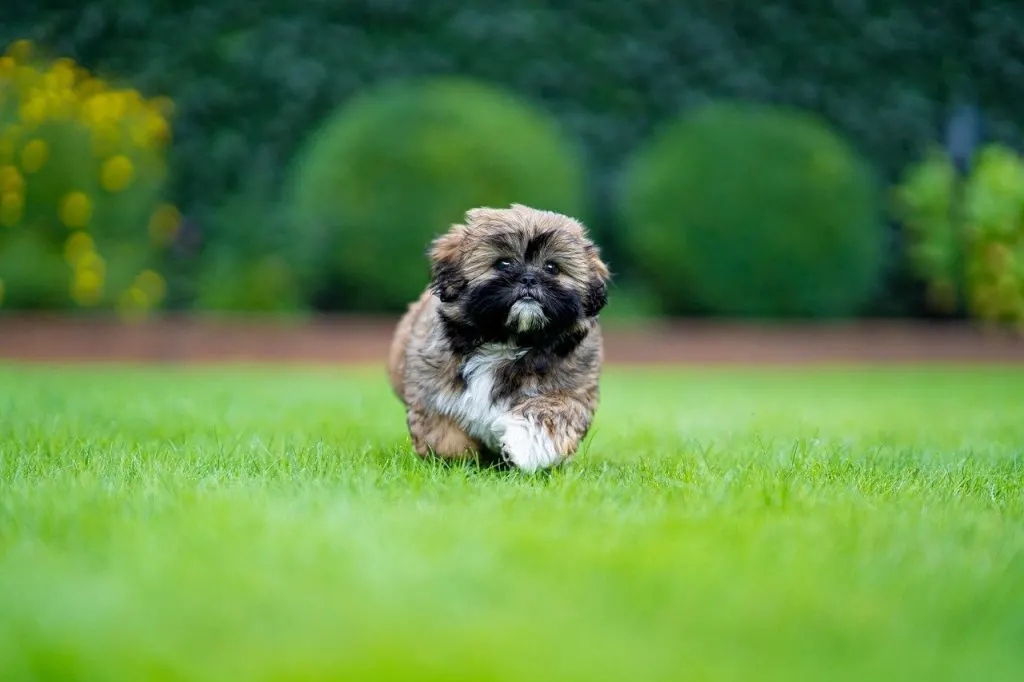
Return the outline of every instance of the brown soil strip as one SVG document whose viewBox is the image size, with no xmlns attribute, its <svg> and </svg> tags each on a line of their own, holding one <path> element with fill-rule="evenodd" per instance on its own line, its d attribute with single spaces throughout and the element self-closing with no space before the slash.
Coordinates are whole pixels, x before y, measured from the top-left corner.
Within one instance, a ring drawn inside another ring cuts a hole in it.
<svg viewBox="0 0 1024 682">
<path fill-rule="evenodd" d="M 84 317 L 0 316 L 0 360 L 42 362 L 217 362 L 384 363 L 395 320 L 390 318 L 329 317 L 300 322 L 257 319 L 217 319 L 194 317 L 175 317 L 128 325 L 105 318 Z M 952 324 L 882 323 L 855 323 L 838 325 L 764 326 L 735 323 L 676 322 L 625 329 L 607 327 L 604 334 L 608 364 L 670 364 L 943 363 L 1024 363 L 1024 338 Z"/>
</svg>

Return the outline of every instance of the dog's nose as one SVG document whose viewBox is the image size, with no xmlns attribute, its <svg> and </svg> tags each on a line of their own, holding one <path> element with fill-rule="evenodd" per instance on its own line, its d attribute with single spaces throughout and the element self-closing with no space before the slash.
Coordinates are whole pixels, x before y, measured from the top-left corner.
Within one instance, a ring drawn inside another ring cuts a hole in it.
<svg viewBox="0 0 1024 682">
<path fill-rule="evenodd" d="M 536 286 L 539 282 L 537 276 L 532 272 L 526 272 L 522 274 L 520 279 L 520 283 L 525 286 L 530 287 Z"/>
</svg>

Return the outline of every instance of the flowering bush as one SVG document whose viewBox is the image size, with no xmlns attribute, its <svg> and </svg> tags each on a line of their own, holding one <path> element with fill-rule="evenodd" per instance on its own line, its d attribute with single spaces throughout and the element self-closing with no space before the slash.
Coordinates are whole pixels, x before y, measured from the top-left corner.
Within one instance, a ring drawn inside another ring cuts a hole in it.
<svg viewBox="0 0 1024 682">
<path fill-rule="evenodd" d="M 170 140 L 170 102 L 162 99 L 147 100 L 135 90 L 116 88 L 68 59 L 47 60 L 33 55 L 33 46 L 23 40 L 12 45 L 0 61 L 0 305 L 25 308 L 59 308 L 71 303 L 80 308 L 114 307 L 127 314 L 144 312 L 162 303 L 165 282 L 154 268 L 154 259 L 174 238 L 180 218 L 176 207 L 162 202 L 166 173 L 165 152 Z"/>
<path fill-rule="evenodd" d="M 904 181 L 896 190 L 897 213 L 904 223 L 911 240 L 909 256 L 913 269 L 928 283 L 933 306 L 950 313 L 964 300 L 969 313 L 982 320 L 1024 326 L 1024 160 L 1011 150 L 999 145 L 988 145 L 977 154 L 971 175 L 960 181 L 948 156 L 940 152 L 932 152 L 919 164 L 910 169 Z"/>
</svg>

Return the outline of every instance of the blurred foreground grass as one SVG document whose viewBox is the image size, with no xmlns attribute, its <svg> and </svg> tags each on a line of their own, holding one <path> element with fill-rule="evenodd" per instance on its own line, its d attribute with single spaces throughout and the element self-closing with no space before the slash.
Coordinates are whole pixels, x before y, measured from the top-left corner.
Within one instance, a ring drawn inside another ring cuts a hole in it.
<svg viewBox="0 0 1024 682">
<path fill-rule="evenodd" d="M 1024 668 L 1024 370 L 608 371 L 601 410 L 589 448 L 569 470 L 533 478 L 418 461 L 407 449 L 402 414 L 378 371 L 269 369 L 37 368 L 0 366 L 0 679 L 61 681 L 398 679 L 491 680 L 700 679 L 1017 680 Z"/>
</svg>

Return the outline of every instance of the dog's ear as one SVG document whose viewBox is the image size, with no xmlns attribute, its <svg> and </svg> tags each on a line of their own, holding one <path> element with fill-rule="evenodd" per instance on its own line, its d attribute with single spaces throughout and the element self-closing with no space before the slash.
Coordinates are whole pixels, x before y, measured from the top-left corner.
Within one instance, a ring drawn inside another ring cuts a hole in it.
<svg viewBox="0 0 1024 682">
<path fill-rule="evenodd" d="M 584 303 L 584 312 L 587 317 L 595 316 L 607 305 L 607 285 L 610 278 L 610 273 L 606 264 L 602 261 L 598 248 L 592 244 L 587 246 L 587 254 L 590 276 Z"/>
<path fill-rule="evenodd" d="M 432 243 L 428 253 L 431 264 L 431 288 L 438 296 L 442 302 L 448 303 L 457 299 L 466 285 L 466 280 L 460 275 L 460 263 L 462 255 L 462 246 L 465 236 L 466 228 L 461 225 L 454 225 L 447 233 L 435 239 Z"/>
</svg>

